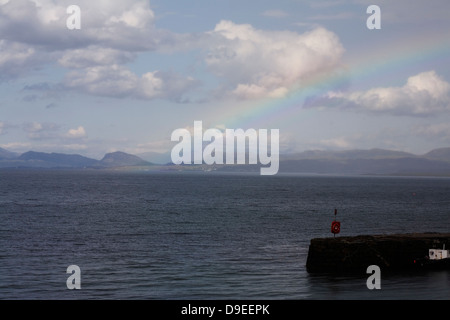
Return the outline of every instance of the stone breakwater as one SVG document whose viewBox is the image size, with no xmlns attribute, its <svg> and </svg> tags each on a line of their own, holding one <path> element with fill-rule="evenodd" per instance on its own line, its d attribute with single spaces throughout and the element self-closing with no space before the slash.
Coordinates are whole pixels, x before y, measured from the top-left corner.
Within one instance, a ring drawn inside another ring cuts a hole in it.
<svg viewBox="0 0 450 320">
<path fill-rule="evenodd" d="M 414 260 L 428 255 L 428 249 L 433 248 L 442 249 L 444 244 L 446 249 L 450 249 L 450 233 L 413 233 L 409 234 L 375 235 L 363 235 L 348 237 L 342 237 L 316 238 L 311 240 L 307 259 L 306 268 L 309 273 L 366 273 L 367 267 L 371 265 L 376 265 L 380 267 L 382 271 L 393 270 L 403 270 L 416 268 Z"/>
</svg>

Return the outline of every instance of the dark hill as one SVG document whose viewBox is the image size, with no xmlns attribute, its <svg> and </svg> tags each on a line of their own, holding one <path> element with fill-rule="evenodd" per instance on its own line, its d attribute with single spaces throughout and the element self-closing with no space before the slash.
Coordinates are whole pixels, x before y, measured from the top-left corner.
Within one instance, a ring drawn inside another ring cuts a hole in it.
<svg viewBox="0 0 450 320">
<path fill-rule="evenodd" d="M 14 153 L 2 148 L 0 148 L 0 160 L 8 160 L 12 159 L 17 158 L 18 154 Z"/>
<path fill-rule="evenodd" d="M 435 149 L 429 152 L 422 156 L 428 159 L 444 161 L 450 162 L 450 148 L 438 148 L 440 149 Z"/>
<path fill-rule="evenodd" d="M 93 166 L 99 163 L 97 160 L 85 157 L 80 155 L 74 154 L 48 153 L 30 151 L 18 156 L 17 160 L 25 161 L 29 164 L 34 164 L 33 166 L 39 165 L 39 164 L 45 167 L 69 167 L 80 168 Z"/>
<path fill-rule="evenodd" d="M 104 156 L 104 157 L 99 163 L 100 166 L 110 167 L 133 166 L 142 166 L 151 165 L 151 163 L 146 161 L 139 157 L 134 155 L 129 154 L 122 152 L 112 152 L 114 153 L 109 153 Z"/>
<path fill-rule="evenodd" d="M 363 159 L 384 159 L 407 158 L 413 158 L 418 156 L 413 154 L 399 151 L 395 151 L 380 149 L 372 149 L 368 150 L 357 150 L 335 151 L 311 150 L 306 151 L 299 153 L 293 154 L 289 154 L 281 156 L 281 160 L 340 160 Z"/>
</svg>

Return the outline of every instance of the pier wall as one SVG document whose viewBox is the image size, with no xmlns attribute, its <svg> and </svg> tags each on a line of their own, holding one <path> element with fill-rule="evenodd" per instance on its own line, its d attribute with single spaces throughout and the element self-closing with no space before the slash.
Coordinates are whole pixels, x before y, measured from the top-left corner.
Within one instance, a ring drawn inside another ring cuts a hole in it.
<svg viewBox="0 0 450 320">
<path fill-rule="evenodd" d="M 415 268 L 414 260 L 426 256 L 430 248 L 436 248 L 441 249 L 445 243 L 446 249 L 450 249 L 450 233 L 412 233 L 410 234 L 374 235 L 364 235 L 349 237 L 338 237 L 320 238 L 312 239 L 309 248 L 306 266 L 308 273 L 366 273 L 367 267 L 371 265 L 377 265 L 383 270 L 403 270 Z"/>
</svg>

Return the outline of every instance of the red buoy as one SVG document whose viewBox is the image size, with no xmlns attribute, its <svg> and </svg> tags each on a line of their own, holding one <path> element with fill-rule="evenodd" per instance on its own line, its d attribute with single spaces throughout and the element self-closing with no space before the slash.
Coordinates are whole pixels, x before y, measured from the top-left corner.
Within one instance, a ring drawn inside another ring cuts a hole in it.
<svg viewBox="0 0 450 320">
<path fill-rule="evenodd" d="M 334 234 L 338 234 L 340 231 L 340 222 L 338 221 L 333 221 L 331 225 L 331 232 Z"/>
<path fill-rule="evenodd" d="M 335 218 L 331 225 L 331 231 L 334 235 L 334 236 L 340 232 L 340 222 L 338 221 L 336 221 L 337 210 L 336 208 L 334 212 Z"/>
</svg>

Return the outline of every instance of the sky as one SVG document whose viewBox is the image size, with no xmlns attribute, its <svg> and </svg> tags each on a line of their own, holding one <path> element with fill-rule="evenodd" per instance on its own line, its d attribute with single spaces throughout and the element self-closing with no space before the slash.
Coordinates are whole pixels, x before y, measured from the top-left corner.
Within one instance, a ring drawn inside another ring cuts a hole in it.
<svg viewBox="0 0 450 320">
<path fill-rule="evenodd" d="M 215 1 L 129 0 L 117 1 L 97 0 L 0 0 L 0 147 L 18 153 L 30 151 L 71 153 L 101 159 L 106 152 L 121 151 L 136 154 L 169 152 L 177 142 L 171 142 L 171 133 L 178 128 L 192 129 L 195 121 L 202 121 L 204 129 L 280 129 L 280 153 L 293 153 L 309 150 L 337 150 L 381 148 L 423 154 L 435 148 L 450 147 L 450 4 L 447 0 L 339 0 L 335 1 L 291 0 L 271 1 L 263 0 Z M 380 7 L 380 29 L 368 29 L 367 22 L 373 13 L 366 10 L 371 4 Z M 72 5 L 80 7 L 80 29 L 67 28 L 73 13 L 66 10 Z"/>
</svg>

